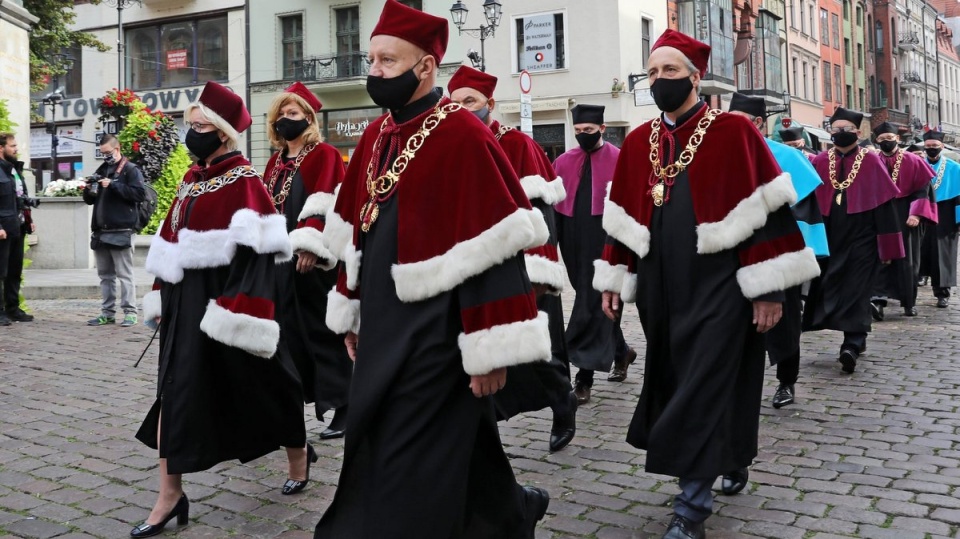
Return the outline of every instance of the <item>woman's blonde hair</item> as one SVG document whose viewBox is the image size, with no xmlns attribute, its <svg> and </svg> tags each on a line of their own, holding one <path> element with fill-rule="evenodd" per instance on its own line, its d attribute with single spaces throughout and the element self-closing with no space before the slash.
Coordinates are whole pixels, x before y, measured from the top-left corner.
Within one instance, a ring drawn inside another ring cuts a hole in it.
<svg viewBox="0 0 960 539">
<path fill-rule="evenodd" d="M 304 113 L 310 124 L 301 135 L 304 144 L 307 145 L 322 142 L 318 116 L 312 107 L 299 95 L 287 91 L 278 95 L 272 102 L 267 114 L 267 133 L 271 147 L 279 149 L 286 148 L 287 142 L 277 134 L 273 124 L 279 119 L 281 109 L 291 103 L 296 104 Z"/>
<path fill-rule="evenodd" d="M 238 148 L 239 140 L 239 134 L 233 126 L 214 111 L 199 102 L 194 102 L 187 106 L 184 112 L 184 122 L 189 124 L 190 120 L 190 116 L 194 109 L 198 109 L 208 121 L 211 124 L 226 135 L 228 140 L 223 143 L 228 151 L 234 151 Z"/>
</svg>

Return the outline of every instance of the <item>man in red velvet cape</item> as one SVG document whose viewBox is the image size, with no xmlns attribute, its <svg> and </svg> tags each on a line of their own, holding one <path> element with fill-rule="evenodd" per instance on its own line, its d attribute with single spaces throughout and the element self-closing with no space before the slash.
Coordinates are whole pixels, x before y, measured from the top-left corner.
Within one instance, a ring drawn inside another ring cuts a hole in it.
<svg viewBox="0 0 960 539">
<path fill-rule="evenodd" d="M 678 32 L 667 30 L 655 44 L 647 64 L 651 91 L 662 116 L 637 128 L 624 141 L 602 222 L 609 235 L 602 259 L 598 261 L 594 286 L 603 292 L 603 309 L 611 319 L 620 316 L 623 301 L 636 301 L 647 342 L 644 383 L 626 441 L 646 451 L 646 472 L 679 477 L 681 492 L 674 500 L 674 516 L 664 537 L 668 539 L 699 539 L 705 536 L 704 522 L 712 512 L 712 486 L 718 476 L 747 467 L 757 454 L 759 417 L 765 358 L 763 334 L 780 320 L 785 290 L 818 275 L 815 255 L 806 246 L 790 209 L 797 197 L 788 174 L 782 174 L 761 134 L 745 118 L 710 109 L 698 96 L 697 88 L 709 62 L 710 47 Z M 705 132 L 699 144 L 693 135 L 697 127 Z M 692 154 L 687 166 L 676 164 Z"/>
<path fill-rule="evenodd" d="M 314 530 L 316 539 L 448 538 L 533 538 L 536 523 L 545 513 L 549 499 L 544 489 L 518 486 L 499 437 L 491 395 L 505 386 L 507 366 L 550 360 L 551 348 L 547 316 L 538 312 L 533 288 L 524 269 L 523 251 L 546 243 L 549 234 L 541 213 L 531 208 L 517 177 L 492 132 L 467 111 L 434 90 L 438 67 L 447 44 L 447 20 L 388 0 L 370 39 L 368 92 L 375 103 L 390 110 L 364 132 L 352 158 L 333 210 L 328 212 L 323 242 L 341 262 L 337 286 L 329 295 L 327 323 L 332 330 L 347 334 L 347 348 L 355 359 L 341 473 L 335 498 Z"/>
<path fill-rule="evenodd" d="M 553 205 L 563 200 L 566 195 L 562 179 L 557 176 L 544 151 L 531 137 L 493 119 L 491 114 L 496 104 L 493 97 L 498 78 L 468 66 L 461 66 L 447 85 L 451 100 L 461 104 L 491 129 L 511 163 L 531 204 L 543 213 L 551 234 L 547 244 L 526 251 L 524 256 L 527 272 L 537 294 L 538 308 L 549 316 L 552 351 L 551 362 L 516 366 L 508 369 L 509 384 L 494 397 L 499 419 L 506 419 L 521 413 L 539 410 L 549 406 L 553 412 L 553 422 L 548 449 L 553 453 L 566 446 L 574 438 L 577 401 L 571 390 L 570 372 L 564 335 L 564 321 L 560 296 L 565 280 L 563 265 L 558 260 L 555 219 Z"/>
<path fill-rule="evenodd" d="M 865 350 L 867 334 L 871 329 L 871 298 L 881 262 L 904 258 L 904 249 L 895 202 L 899 192 L 878 154 L 861 147 L 858 143 L 863 114 L 839 106 L 830 119 L 833 148 L 816 156 L 813 163 L 823 182 L 816 194 L 826 229 L 830 257 L 820 261 L 822 275 L 812 282 L 804 312 L 804 331 L 829 329 L 845 333 L 838 360 L 844 373 L 853 373 L 860 355 Z"/>
</svg>

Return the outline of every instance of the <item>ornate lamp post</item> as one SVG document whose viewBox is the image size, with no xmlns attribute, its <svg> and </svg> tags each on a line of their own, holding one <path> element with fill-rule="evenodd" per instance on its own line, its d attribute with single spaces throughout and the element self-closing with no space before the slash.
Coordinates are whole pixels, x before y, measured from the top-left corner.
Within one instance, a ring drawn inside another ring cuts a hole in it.
<svg viewBox="0 0 960 539">
<path fill-rule="evenodd" d="M 59 179 L 59 171 L 57 151 L 59 143 L 57 132 L 56 119 L 56 105 L 63 101 L 65 91 L 64 87 L 59 85 L 59 72 L 53 76 L 53 91 L 42 99 L 43 105 L 49 105 L 52 112 L 52 116 L 51 123 L 47 125 L 46 131 L 51 135 L 52 180 Z M 60 53 L 52 55 L 53 65 L 63 68 L 66 75 L 72 70 L 74 59 L 67 55 Z"/>
<path fill-rule="evenodd" d="M 124 35 L 123 30 L 122 11 L 127 8 L 135 6 L 141 6 L 141 0 L 104 0 L 104 3 L 117 9 L 118 21 L 118 36 L 117 41 L 118 63 L 118 80 L 117 89 L 120 90 L 124 89 L 124 84 L 123 69 L 125 57 Z"/>
<path fill-rule="evenodd" d="M 502 4 L 496 0 L 485 0 L 483 4 L 484 15 L 487 23 L 486 25 L 481 24 L 479 28 L 464 28 L 469 10 L 461 0 L 457 0 L 450 10 L 452 19 L 460 36 L 464 33 L 481 40 L 481 51 L 479 55 L 475 51 L 471 50 L 468 56 L 474 66 L 485 72 L 485 40 L 489 37 L 494 37 L 496 29 L 500 23 Z"/>
</svg>

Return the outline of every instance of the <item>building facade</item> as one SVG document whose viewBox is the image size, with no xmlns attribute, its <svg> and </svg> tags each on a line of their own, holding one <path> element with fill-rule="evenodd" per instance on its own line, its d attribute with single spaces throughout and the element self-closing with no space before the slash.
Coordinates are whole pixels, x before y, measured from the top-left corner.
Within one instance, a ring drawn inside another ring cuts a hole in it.
<svg viewBox="0 0 960 539">
<path fill-rule="evenodd" d="M 24 9 L 21 0 L 0 0 L 0 36 L 4 36 L 0 43 L 0 100 L 5 101 L 10 115 L 10 120 L 17 125 L 19 153 L 22 159 L 28 159 L 30 154 L 30 139 L 29 134 L 30 114 L 29 34 L 32 25 L 38 20 Z"/>
<path fill-rule="evenodd" d="M 488 72 L 498 77 L 496 118 L 509 125 L 520 126 L 520 71 L 525 70 L 532 74 L 532 135 L 552 158 L 576 145 L 569 110 L 577 103 L 606 105 L 607 138 L 618 145 L 629 130 L 656 114 L 645 80 L 645 62 L 653 42 L 666 27 L 666 6 L 661 2 L 610 1 L 602 4 L 553 0 L 527 0 L 523 2 L 504 2 L 502 16 L 494 35 L 483 42 L 466 30 L 461 35 L 452 21 L 450 43 L 441 66 L 439 84 L 444 87 L 454 72 L 474 54 L 482 55 Z M 251 0 L 250 15 L 261 30 L 251 34 L 251 61 L 250 108 L 255 120 L 250 132 L 251 159 L 262 167 L 271 153 L 265 130 L 265 115 L 273 98 L 294 80 L 301 80 L 322 99 L 323 137 L 348 160 L 365 126 L 384 112 L 366 95 L 367 50 L 370 34 L 378 19 L 384 0 L 359 0 L 351 2 L 324 0 L 290 0 L 284 3 Z M 450 0 L 407 0 L 408 5 L 450 19 Z M 480 0 L 467 0 L 468 18 L 464 28 L 477 28 L 484 23 Z"/>
<path fill-rule="evenodd" d="M 101 163 L 97 150 L 97 141 L 102 133 L 115 131 L 117 126 L 101 123 L 99 119 L 99 99 L 114 87 L 134 90 L 149 107 L 169 114 L 179 121 L 186 106 L 197 98 L 204 84 L 212 80 L 222 83 L 241 95 L 245 92 L 249 67 L 246 54 L 247 22 L 243 0 L 202 0 L 174 5 L 165 0 L 145 0 L 141 6 L 118 11 L 103 4 L 79 3 L 75 6 L 77 18 L 74 28 L 89 31 L 106 44 L 117 44 L 120 16 L 123 24 L 123 49 L 120 55 L 115 48 L 105 52 L 87 48 L 66 51 L 74 60 L 73 68 L 57 82 L 63 89 L 64 99 L 53 107 L 43 105 L 40 101 L 55 85 L 33 96 L 39 105 L 38 112 L 46 122 L 31 125 L 30 140 L 32 147 L 30 166 L 38 177 L 38 187 L 45 185 L 52 177 L 51 136 L 47 131 L 46 124 L 55 120 L 60 141 L 57 149 L 59 178 L 68 178 L 92 173 Z"/>
<path fill-rule="evenodd" d="M 824 142 L 830 138 L 822 129 L 824 110 L 821 63 L 821 43 L 830 41 L 829 26 L 829 16 L 825 24 L 816 2 L 809 0 L 787 0 L 786 19 L 789 67 L 788 72 L 791 95 L 790 110 L 790 126 L 797 125 L 812 130 Z"/>
<path fill-rule="evenodd" d="M 845 100 L 845 89 L 847 85 L 844 55 L 843 10 L 843 4 L 838 0 L 821 0 L 816 8 L 822 35 L 820 51 L 821 79 L 822 89 L 823 115 L 825 119 L 830 117 L 838 106 L 851 107 Z"/>
<path fill-rule="evenodd" d="M 939 128 L 946 133 L 945 142 L 956 146 L 960 132 L 960 56 L 953 45 L 954 33 L 944 20 L 937 19 L 937 47 L 939 74 L 940 102 L 938 122 Z"/>
</svg>

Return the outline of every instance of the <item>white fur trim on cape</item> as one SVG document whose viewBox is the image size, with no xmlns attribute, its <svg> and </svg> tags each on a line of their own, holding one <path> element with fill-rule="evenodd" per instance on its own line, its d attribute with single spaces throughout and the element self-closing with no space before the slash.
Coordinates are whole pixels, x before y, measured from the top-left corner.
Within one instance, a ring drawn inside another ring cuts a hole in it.
<svg viewBox="0 0 960 539">
<path fill-rule="evenodd" d="M 280 335 L 280 329 L 277 321 L 232 312 L 218 305 L 215 300 L 210 300 L 200 325 L 200 329 L 212 339 L 227 345 L 241 349 L 253 355 L 269 359 L 275 355 Z"/>
<path fill-rule="evenodd" d="M 604 230 L 611 236 L 622 243 L 641 258 L 645 257 L 649 250 L 650 242 L 650 232 L 648 227 L 642 225 L 633 218 L 619 205 L 607 198 L 602 221 Z"/>
<path fill-rule="evenodd" d="M 238 245 L 252 247 L 258 254 L 275 254 L 278 263 L 292 259 L 292 250 L 286 229 L 286 217 L 277 214 L 261 215 L 251 209 L 241 209 L 234 214 L 227 229 L 204 231 L 180 230 L 177 243 L 165 241 L 158 232 L 152 240 L 145 266 L 148 272 L 169 283 L 180 283 L 185 269 L 201 269 L 228 266 L 234 257 Z"/>
<path fill-rule="evenodd" d="M 764 226 L 768 215 L 786 205 L 796 204 L 796 194 L 789 173 L 782 173 L 769 183 L 759 186 L 750 196 L 743 200 L 720 221 L 711 223 L 702 223 L 697 228 L 698 243 L 697 250 L 698 254 L 709 254 L 732 248 L 749 238 L 757 230 Z"/>
<path fill-rule="evenodd" d="M 395 264 L 391 271 L 396 287 L 398 298 L 405 302 L 419 301 L 453 289 L 471 277 L 475 276 L 525 250 L 546 243 L 549 233 L 540 211 L 520 208 L 477 236 L 457 244 L 444 253 L 424 261 L 404 264 Z M 356 266 L 359 272 L 359 259 Z"/>
<path fill-rule="evenodd" d="M 332 289 L 328 294 L 327 301 L 327 308 L 325 321 L 328 328 L 336 334 L 345 334 L 348 332 L 358 333 L 360 321 L 360 300 L 350 299 L 339 293 L 336 289 Z"/>
<path fill-rule="evenodd" d="M 620 295 L 622 302 L 631 303 L 636 303 L 636 296 L 638 280 L 637 274 L 633 273 L 629 273 L 625 276 Z"/>
<path fill-rule="evenodd" d="M 594 260 L 594 275 L 592 284 L 595 290 L 602 292 L 613 292 L 620 293 L 624 285 L 624 280 L 628 272 L 626 265 L 620 264 L 614 266 L 602 259 Z"/>
<path fill-rule="evenodd" d="M 336 195 L 331 193 L 317 192 L 307 197 L 302 210 L 298 217 L 298 221 L 313 217 L 325 218 L 329 211 L 333 206 L 336 199 Z"/>
<path fill-rule="evenodd" d="M 551 293 L 558 295 L 563 290 L 566 279 L 565 267 L 557 261 L 554 261 L 540 255 L 525 253 L 524 259 L 528 275 L 531 283 L 535 284 L 544 285 L 550 288 Z"/>
<path fill-rule="evenodd" d="M 304 226 L 290 232 L 289 237 L 292 248 L 294 252 L 303 251 L 315 254 L 318 258 L 317 266 L 324 270 L 329 270 L 336 266 L 336 259 L 325 246 L 323 242 L 323 233 L 315 228 L 308 226 Z"/>
<path fill-rule="evenodd" d="M 740 268 L 737 272 L 737 280 L 745 297 L 751 299 L 770 292 L 781 291 L 800 284 L 819 276 L 820 268 L 813 250 L 808 247 L 800 251 L 789 252 L 768 260 Z"/>
<path fill-rule="evenodd" d="M 551 345 L 547 314 L 541 312 L 536 319 L 501 325 L 467 334 L 461 334 L 458 339 L 463 361 L 464 370 L 469 376 L 487 374 L 498 368 L 540 361 L 548 361 L 551 356 Z"/>
<path fill-rule="evenodd" d="M 146 321 L 156 320 L 154 319 L 161 317 L 162 311 L 161 296 L 159 290 L 154 290 L 147 293 L 143 298 L 143 316 Z"/>
<path fill-rule="evenodd" d="M 341 261 L 344 257 L 344 249 L 353 242 L 353 225 L 348 223 L 335 211 L 330 211 L 326 216 L 323 239 L 324 243 L 331 253 Z"/>
<path fill-rule="evenodd" d="M 566 193 L 562 179 L 558 177 L 549 183 L 542 175 L 530 175 L 522 178 L 520 181 L 525 193 L 529 200 L 540 199 L 549 205 L 553 205 L 562 201 L 566 198 Z"/>
</svg>

